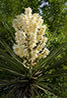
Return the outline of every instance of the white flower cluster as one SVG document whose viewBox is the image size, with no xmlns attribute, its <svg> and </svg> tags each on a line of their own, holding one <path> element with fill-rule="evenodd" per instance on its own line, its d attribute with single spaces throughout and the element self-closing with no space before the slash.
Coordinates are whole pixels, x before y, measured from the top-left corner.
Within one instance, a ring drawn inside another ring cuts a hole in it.
<svg viewBox="0 0 67 100">
<path fill-rule="evenodd" d="M 14 44 L 13 48 L 16 55 L 17 55 L 24 58 L 25 60 L 23 61 L 29 65 L 29 64 L 31 60 L 32 65 L 36 65 L 35 64 L 38 58 L 39 59 L 44 58 L 49 54 L 49 50 L 45 47 L 47 40 L 48 39 L 44 36 L 45 34 L 46 27 L 47 26 L 43 25 L 43 21 L 42 16 L 41 16 L 37 13 L 32 14 L 32 9 L 29 7 L 25 9 L 25 14 L 22 14 L 15 17 L 17 18 L 13 20 L 13 27 L 14 27 L 16 32 L 15 35 L 16 44 Z"/>
</svg>

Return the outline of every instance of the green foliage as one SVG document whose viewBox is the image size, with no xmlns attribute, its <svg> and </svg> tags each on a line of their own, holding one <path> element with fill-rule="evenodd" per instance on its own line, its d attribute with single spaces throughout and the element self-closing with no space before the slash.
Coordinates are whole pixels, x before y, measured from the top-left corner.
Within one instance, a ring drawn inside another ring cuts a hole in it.
<svg viewBox="0 0 67 100">
<path fill-rule="evenodd" d="M 66 7 L 67 8 L 65 0 L 49 0 L 48 3 L 48 5 L 43 5 L 45 6 L 41 7 L 40 6 L 43 1 L 46 2 L 47 2 L 47 0 L 0 0 L 0 97 L 5 97 L 3 98 L 10 97 L 37 97 L 35 98 L 42 97 L 67 97 L 67 41 L 67 34 L 66 36 L 67 30 L 67 14 L 66 16 L 67 11 Z M 20 58 L 13 53 L 12 46 L 15 41 L 14 38 L 14 34 L 15 32 L 13 28 L 12 27 L 12 21 L 15 16 L 23 12 L 26 7 L 30 7 L 32 8 L 34 12 L 38 12 L 39 13 L 43 16 L 44 22 L 45 23 L 46 23 L 48 28 L 46 32 L 46 34 L 49 39 L 47 46 L 49 47 L 50 51 L 50 55 L 45 59 L 41 59 L 35 67 L 29 70 L 23 63 L 23 59 Z M 42 11 L 42 13 L 38 10 L 41 9 Z"/>
<path fill-rule="evenodd" d="M 34 68 L 30 69 L 32 73 L 30 73 L 29 69 L 22 63 L 21 59 L 14 54 L 12 50 L 6 42 L 2 40 L 0 40 L 0 42 L 4 48 L 4 49 L 5 50 L 1 49 L 0 56 L 0 68 L 2 73 L 2 71 L 4 72 L 5 70 L 5 75 L 6 77 L 3 76 L 2 78 L 1 76 L 0 83 L 0 88 L 2 93 L 6 93 L 7 97 L 41 97 L 41 95 L 39 94 L 43 93 L 41 94 L 45 93 L 44 97 L 46 97 L 46 94 L 49 98 L 50 96 L 55 97 L 64 97 L 60 94 L 62 93 L 61 88 L 61 87 L 63 84 L 63 77 L 64 79 L 67 75 L 67 69 L 62 65 L 67 62 L 67 56 L 61 51 L 63 51 L 63 47 L 67 46 L 66 45 L 66 43 L 65 43 L 59 47 L 59 48 L 52 51 L 49 56 L 45 59 L 43 59 L 39 62 L 38 63 Z M 60 56 L 61 53 L 62 54 L 65 56 L 57 57 Z M 12 75 L 11 79 L 9 76 L 11 76 Z M 4 77 L 4 79 L 3 81 L 3 77 Z M 6 90 L 7 92 L 7 93 L 5 92 Z M 59 93 L 58 91 L 59 88 Z M 49 93 L 49 97 L 48 95 Z"/>
</svg>

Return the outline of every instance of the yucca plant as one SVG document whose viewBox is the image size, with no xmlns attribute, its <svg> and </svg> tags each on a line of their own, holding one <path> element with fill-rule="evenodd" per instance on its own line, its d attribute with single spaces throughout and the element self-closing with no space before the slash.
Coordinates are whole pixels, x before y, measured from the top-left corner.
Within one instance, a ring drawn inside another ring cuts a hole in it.
<svg viewBox="0 0 67 100">
<path fill-rule="evenodd" d="M 0 38 L 0 75 L 1 73 L 0 82 L 0 96 L 3 92 L 6 96 L 7 97 L 14 97 L 18 98 L 29 97 L 62 97 L 61 92 L 61 87 L 63 88 L 60 84 L 64 82 L 63 78 L 67 76 L 67 71 L 66 67 L 65 70 L 63 64 L 67 62 L 67 55 L 64 53 L 62 52 L 65 50 L 66 42 L 62 44 L 57 48 L 50 49 L 50 54 L 49 51 L 47 48 L 45 48 L 47 38 L 44 36 L 45 30 L 46 29 L 45 25 L 42 25 L 43 23 L 42 17 L 37 14 L 36 13 L 32 15 L 31 12 L 32 11 L 31 8 L 26 8 L 26 12 L 24 13 L 27 15 L 22 14 L 16 17 L 16 18 L 13 22 L 13 27 L 14 27 L 16 32 L 14 36 L 14 31 L 10 30 L 10 29 L 7 23 L 4 25 L 4 23 L 2 23 L 6 29 L 7 30 L 9 35 L 5 39 L 3 38 L 4 36 Z"/>
</svg>

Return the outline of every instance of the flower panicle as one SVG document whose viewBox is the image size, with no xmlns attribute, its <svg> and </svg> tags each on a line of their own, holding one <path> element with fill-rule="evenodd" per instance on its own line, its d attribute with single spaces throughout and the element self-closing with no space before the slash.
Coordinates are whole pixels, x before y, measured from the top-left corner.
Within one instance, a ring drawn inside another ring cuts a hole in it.
<svg viewBox="0 0 67 100">
<path fill-rule="evenodd" d="M 36 64 L 37 59 L 39 59 L 47 57 L 47 55 L 48 55 L 50 51 L 45 47 L 47 41 L 47 37 L 43 36 L 45 35 L 46 27 L 46 25 L 43 25 L 43 21 L 42 16 L 41 16 L 37 13 L 32 14 L 32 9 L 29 7 L 25 9 L 25 13 L 23 14 L 21 14 L 15 17 L 17 18 L 13 20 L 13 27 L 14 27 L 16 32 L 15 35 L 16 44 L 13 45 L 13 49 L 16 55 L 20 56 L 22 59 L 23 57 L 27 59 L 24 60 L 25 64 L 26 62 L 28 66 L 30 62 L 30 60 L 33 66 Z"/>
</svg>

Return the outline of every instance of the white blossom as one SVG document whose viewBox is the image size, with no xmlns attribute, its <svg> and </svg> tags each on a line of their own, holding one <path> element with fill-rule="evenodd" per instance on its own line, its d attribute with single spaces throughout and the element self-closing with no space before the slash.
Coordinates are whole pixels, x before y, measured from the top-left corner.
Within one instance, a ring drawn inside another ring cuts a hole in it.
<svg viewBox="0 0 67 100">
<path fill-rule="evenodd" d="M 16 32 L 15 35 L 16 44 L 13 45 L 13 49 L 16 55 L 20 56 L 22 58 L 26 57 L 25 58 L 27 59 L 24 59 L 24 64 L 25 62 L 28 66 L 29 65 L 31 60 L 33 66 L 34 64 L 35 66 L 37 59 L 39 59 L 47 57 L 48 53 L 49 55 L 49 50 L 44 46 L 46 46 L 47 38 L 46 36 L 45 38 L 46 25 L 43 24 L 43 21 L 42 16 L 41 16 L 37 13 L 32 14 L 32 9 L 29 7 L 25 9 L 25 14 L 23 14 L 23 13 L 17 16 L 16 17 L 13 21 L 13 26 Z"/>
</svg>

